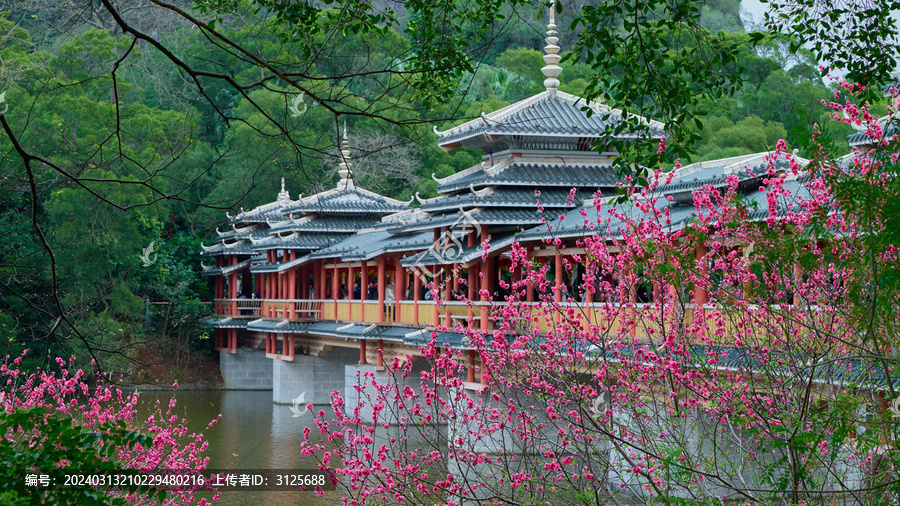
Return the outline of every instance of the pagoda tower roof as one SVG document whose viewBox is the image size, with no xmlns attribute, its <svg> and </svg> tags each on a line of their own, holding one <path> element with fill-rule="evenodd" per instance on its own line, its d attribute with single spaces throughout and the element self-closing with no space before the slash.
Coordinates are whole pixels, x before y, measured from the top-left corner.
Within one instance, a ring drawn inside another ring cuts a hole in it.
<svg viewBox="0 0 900 506">
<path fill-rule="evenodd" d="M 558 78 L 563 70 L 558 64 L 561 60 L 555 21 L 555 4 L 549 8 L 549 19 L 547 27 L 543 60 L 546 64 L 541 70 L 544 76 L 545 91 L 490 113 L 482 113 L 480 117 L 443 131 L 434 130 L 441 148 L 448 151 L 461 147 L 480 149 L 486 152 L 497 152 L 509 149 L 556 149 L 589 151 L 594 141 L 604 136 L 610 127 L 625 120 L 625 113 L 597 102 L 587 100 L 558 90 L 560 83 Z M 629 115 L 648 129 L 637 132 L 624 131 L 615 135 L 616 139 L 659 138 L 664 135 L 664 127 L 662 123 L 635 115 Z"/>
<path fill-rule="evenodd" d="M 614 186 L 618 180 L 618 176 L 611 164 L 598 163 L 599 158 L 592 163 L 576 163 L 566 160 L 528 160 L 518 161 L 509 157 L 508 162 L 491 167 L 476 167 L 472 172 L 464 171 L 442 179 L 435 179 L 438 183 L 437 191 L 443 193 L 490 186 L 541 188 L 551 187 L 569 189 L 576 187 L 590 187 L 597 188 Z"/>
<path fill-rule="evenodd" d="M 538 148 L 542 145 L 558 144 L 568 142 L 574 145 L 568 149 L 575 149 L 580 144 L 590 146 L 591 141 L 601 138 L 608 127 L 624 120 L 622 111 L 554 89 L 549 89 L 531 97 L 444 131 L 434 131 L 438 136 L 438 146 L 447 151 L 462 147 L 498 151 L 517 148 Z M 649 128 L 649 132 L 636 133 L 627 131 L 615 136 L 620 139 L 634 139 L 641 135 L 659 139 L 664 133 L 663 124 L 657 121 L 639 118 L 640 122 Z"/>
<path fill-rule="evenodd" d="M 339 181 L 337 187 L 293 201 L 285 188 L 284 177 L 276 201 L 259 206 L 250 211 L 243 211 L 228 220 L 235 231 L 223 233 L 217 230 L 220 240 L 215 246 L 203 246 L 203 256 L 240 254 L 254 256 L 266 250 L 301 250 L 313 251 L 332 246 L 361 230 L 383 226 L 383 217 L 411 210 L 412 199 L 408 202 L 399 201 L 356 186 L 352 178 L 350 151 L 345 128 L 340 154 L 341 161 L 338 166 Z M 285 262 L 266 263 L 264 256 L 254 257 L 254 272 L 286 266 Z"/>
</svg>

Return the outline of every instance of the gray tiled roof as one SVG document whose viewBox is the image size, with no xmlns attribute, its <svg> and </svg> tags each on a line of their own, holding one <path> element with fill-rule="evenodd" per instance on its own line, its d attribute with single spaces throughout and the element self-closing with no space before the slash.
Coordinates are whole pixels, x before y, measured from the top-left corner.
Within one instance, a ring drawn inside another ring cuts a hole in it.
<svg viewBox="0 0 900 506">
<path fill-rule="evenodd" d="M 470 187 L 497 186 L 522 186 L 529 190 L 538 189 L 542 190 L 549 187 L 562 188 L 567 190 L 574 187 L 581 188 L 588 188 L 593 191 L 599 188 L 607 188 L 615 186 L 618 176 L 615 170 L 609 165 L 595 165 L 543 163 L 529 163 L 515 162 L 495 173 L 489 176 L 484 170 L 479 170 L 462 178 L 439 185 L 436 191 L 446 193 L 466 189 Z"/>
<path fill-rule="evenodd" d="M 271 221 L 277 221 L 282 220 L 285 212 L 285 206 L 296 203 L 292 201 L 288 200 L 283 202 L 273 202 L 259 206 L 249 211 L 242 211 L 229 219 L 228 224 L 233 225 L 259 223 L 265 223 Z"/>
<path fill-rule="evenodd" d="M 437 332 L 434 338 L 436 345 L 441 347 L 448 345 L 455 349 L 470 349 L 468 336 L 464 334 L 453 332 Z M 418 346 L 425 346 L 431 339 L 432 332 L 427 331 L 423 331 L 406 338 L 405 341 L 408 344 Z"/>
<path fill-rule="evenodd" d="M 333 190 L 321 193 L 313 197 L 304 199 L 298 204 L 288 208 L 286 212 L 295 213 L 324 213 L 357 214 L 363 213 L 381 215 L 394 213 L 409 209 L 409 205 L 353 186 L 349 186 L 341 190 Z"/>
<path fill-rule="evenodd" d="M 452 227 L 459 223 L 467 224 L 470 220 L 481 225 L 533 226 L 542 223 L 542 214 L 537 209 L 503 208 L 477 208 L 468 213 L 469 218 L 463 218 L 459 213 L 452 213 L 430 216 L 399 226 L 396 230 L 406 232 L 424 230 L 432 230 L 439 227 Z"/>
<path fill-rule="evenodd" d="M 215 328 L 246 328 L 251 319 L 245 318 L 235 318 L 227 317 L 223 318 L 219 317 L 212 317 L 205 320 Z"/>
<path fill-rule="evenodd" d="M 225 246 L 221 242 L 201 252 L 201 256 L 232 255 L 230 254 L 244 255 L 248 255 L 253 253 L 250 241 L 246 240 L 241 240 L 241 242 L 232 246 Z"/>
<path fill-rule="evenodd" d="M 853 147 L 862 145 L 873 144 L 877 142 L 868 136 L 866 132 L 857 132 L 847 137 L 849 145 Z M 889 122 L 883 129 L 884 138 L 888 139 L 894 135 L 900 133 L 900 130 L 894 122 Z"/>
<path fill-rule="evenodd" d="M 347 238 L 343 241 L 328 248 L 321 249 L 310 255 L 310 259 L 338 257 L 343 261 L 357 261 L 370 259 L 385 253 L 414 251 L 430 247 L 433 242 L 433 233 L 429 231 L 407 234 L 396 234 L 381 230 L 364 232 Z"/>
<path fill-rule="evenodd" d="M 380 217 L 374 216 L 369 217 L 357 215 L 358 216 L 338 216 L 325 214 L 306 220 L 286 220 L 277 224 L 272 224 L 271 232 L 285 232 L 289 231 L 308 232 L 348 232 L 352 233 L 362 229 L 369 228 L 381 223 Z"/>
<path fill-rule="evenodd" d="M 212 268 L 204 269 L 200 272 L 201 276 L 214 276 L 221 275 L 222 273 L 221 268 L 217 268 L 213 267 Z"/>
<path fill-rule="evenodd" d="M 563 208 L 567 206 L 569 191 L 565 189 L 552 188 L 541 192 L 540 197 L 536 196 L 534 190 L 511 187 L 498 187 L 490 194 L 482 197 L 475 195 L 470 192 L 442 196 L 424 203 L 419 207 L 423 211 L 432 212 L 439 211 L 456 210 L 460 207 L 528 207 L 536 208 L 538 201 L 544 208 Z M 577 196 L 573 201 L 577 206 L 581 201 L 581 197 Z"/>
<path fill-rule="evenodd" d="M 720 346 L 698 345 L 691 345 L 687 350 L 688 355 L 682 363 L 684 367 L 697 367 L 724 370 L 755 372 L 765 372 L 775 375 L 788 375 L 795 378 L 807 378 L 816 383 L 854 385 L 862 387 L 886 387 L 887 381 L 882 368 L 878 363 L 870 360 L 854 357 L 816 362 L 817 358 L 801 353 L 769 352 L 765 353 L 748 349 Z M 657 354 L 648 346 L 642 344 L 614 349 L 599 350 L 595 348 L 587 353 L 613 361 L 635 360 L 641 362 Z M 708 364 L 711 356 L 717 357 L 717 362 L 713 365 Z M 900 379 L 890 380 L 895 387 L 900 386 Z"/>
<path fill-rule="evenodd" d="M 895 81 L 884 85 L 880 87 L 880 91 L 886 96 L 890 96 L 890 91 L 892 88 L 897 91 L 900 91 L 900 82 Z"/>
<path fill-rule="evenodd" d="M 405 267 L 440 265 L 462 264 L 466 264 L 483 256 L 484 248 L 480 242 L 470 247 L 463 247 L 462 250 L 455 249 L 443 251 L 436 251 L 432 248 L 410 257 L 406 258 L 401 261 L 401 265 Z M 491 237 L 489 244 L 489 253 L 493 253 L 510 245 L 516 240 L 516 234 L 507 233 L 497 237 Z"/>
<path fill-rule="evenodd" d="M 600 137 L 608 127 L 622 121 L 620 113 L 599 104 L 588 104 L 584 100 L 562 92 L 544 91 L 532 97 L 443 132 L 438 132 L 439 137 L 438 144 L 442 146 L 477 136 L 526 135 L 595 138 Z M 653 122 L 650 132 L 651 137 L 658 137 L 664 134 L 658 123 Z M 631 132 L 616 135 L 621 138 L 632 138 L 636 135 Z"/>
<path fill-rule="evenodd" d="M 263 261 L 251 267 L 250 271 L 254 273 L 283 272 L 289 269 L 303 264 L 310 260 L 310 255 L 307 254 L 286 262 L 285 261 L 269 262 Z"/>
<path fill-rule="evenodd" d="M 598 221 L 598 213 L 595 205 L 586 205 L 580 209 L 569 211 L 563 215 L 563 219 L 556 218 L 548 219 L 547 223 L 521 233 L 517 236 L 519 241 L 532 240 L 543 240 L 555 238 L 573 238 L 590 236 L 596 234 L 604 235 L 608 234 L 617 235 L 624 225 L 618 218 L 612 215 L 611 211 L 628 216 L 640 211 L 629 204 L 611 206 L 601 205 L 601 214 Z M 659 208 L 668 207 L 671 222 L 670 231 L 679 229 L 692 220 L 696 213 L 694 205 L 672 205 L 666 199 L 661 199 Z"/>
<path fill-rule="evenodd" d="M 311 250 L 329 246 L 339 242 L 348 236 L 346 233 L 299 233 L 287 240 L 283 240 L 278 237 L 271 237 L 252 246 L 253 250 L 280 249 L 288 249 Z"/>
<path fill-rule="evenodd" d="M 292 322 L 285 320 L 278 320 L 258 319 L 250 321 L 247 326 L 247 330 L 256 332 L 277 333 L 305 333 L 313 324 L 309 322 Z"/>
<path fill-rule="evenodd" d="M 433 234 L 430 230 L 418 233 L 398 235 L 392 234 L 377 242 L 365 240 L 365 235 L 358 236 L 361 241 L 358 247 L 340 256 L 343 261 L 348 261 L 367 260 L 375 257 L 383 253 L 399 253 L 413 251 L 429 247 L 433 244 Z"/>
<path fill-rule="evenodd" d="M 239 239 L 247 239 L 251 238 L 255 239 L 259 239 L 267 236 L 269 232 L 266 227 L 258 228 L 260 227 L 255 227 L 250 230 L 233 230 L 217 234 L 220 241 Z"/>
<path fill-rule="evenodd" d="M 638 219 L 642 214 L 635 207 L 626 203 L 611 207 L 604 205 L 600 208 L 603 213 L 599 224 L 597 210 L 594 205 L 586 205 L 582 208 L 566 212 L 562 220 L 548 218 L 548 222 L 518 235 L 518 240 L 538 240 L 542 239 L 584 237 L 596 233 L 618 235 L 624 224 L 610 214 L 610 210 L 614 209 L 619 213 L 626 216 L 632 215 Z M 692 203 L 681 205 L 669 202 L 663 197 L 659 197 L 657 206 L 661 209 L 668 208 L 671 225 L 667 225 L 670 232 L 682 228 L 692 221 L 698 212 Z M 768 216 L 768 204 L 765 191 L 759 191 L 757 186 L 753 186 L 751 190 L 744 195 L 744 203 L 749 207 L 748 217 L 752 220 L 765 220 Z M 781 186 L 795 196 L 809 199 L 809 193 L 804 184 L 805 178 L 786 180 Z M 705 182 L 718 181 L 718 178 L 697 180 L 689 179 L 677 185 L 673 182 L 672 188 L 680 190 L 686 185 L 693 185 L 699 188 Z M 784 202 L 780 202 L 778 215 L 783 216 L 786 211 Z M 789 203 L 791 209 L 799 209 L 799 204 Z M 666 191 L 672 189 L 665 186 Z M 583 217 L 582 211 L 588 215 Z"/>
</svg>

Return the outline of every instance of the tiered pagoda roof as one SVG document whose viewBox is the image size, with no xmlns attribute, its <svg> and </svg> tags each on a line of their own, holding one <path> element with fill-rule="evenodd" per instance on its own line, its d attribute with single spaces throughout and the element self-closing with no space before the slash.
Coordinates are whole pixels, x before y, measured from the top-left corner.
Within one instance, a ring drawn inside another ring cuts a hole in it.
<svg viewBox="0 0 900 506">
<path fill-rule="evenodd" d="M 338 166 L 339 181 L 336 188 L 292 201 L 282 179 L 282 187 L 277 200 L 228 218 L 233 231 L 219 233 L 219 244 L 203 247 L 202 255 L 245 255 L 250 256 L 237 264 L 222 268 L 205 268 L 203 275 L 223 274 L 250 266 L 251 272 L 280 272 L 310 260 L 310 254 L 337 244 L 360 231 L 383 225 L 382 220 L 385 216 L 410 211 L 410 202 L 401 202 L 358 187 L 354 183 L 350 175 L 350 153 L 345 131 L 341 152 L 341 162 Z M 301 253 L 300 257 L 287 261 L 266 262 L 266 250 L 295 250 Z"/>
<path fill-rule="evenodd" d="M 583 199 L 592 197 L 597 191 L 612 192 L 619 178 L 611 163 L 614 152 L 596 152 L 593 142 L 607 135 L 610 127 L 624 120 L 623 113 L 600 103 L 591 102 L 558 90 L 560 71 L 554 12 L 552 8 L 544 57 L 545 91 L 503 108 L 444 131 L 435 130 L 439 146 L 448 151 L 461 147 L 479 149 L 485 152 L 484 162 L 445 178 L 435 178 L 439 197 L 420 200 L 420 212 L 393 231 L 413 232 L 444 227 L 454 228 L 465 210 L 465 218 L 471 225 L 490 226 L 493 237 L 504 236 L 539 225 L 545 221 L 545 213 L 555 217 L 568 208 L 580 206 Z M 664 132 L 662 123 L 638 117 L 639 123 L 647 127 L 651 138 L 661 137 Z M 635 132 L 626 130 L 617 135 L 621 140 L 648 136 L 648 131 Z M 576 194 L 570 195 L 572 188 L 577 188 Z"/>
<path fill-rule="evenodd" d="M 216 229 L 219 240 L 217 244 L 210 246 L 201 244 L 202 250 L 201 255 L 214 257 L 221 255 L 254 255 L 254 242 L 268 237 L 270 233 L 269 221 L 273 219 L 283 219 L 285 210 L 289 206 L 294 204 L 284 186 L 284 180 L 282 177 L 282 186 L 276 200 L 270 203 L 259 206 L 249 211 L 243 211 L 232 217 L 226 213 L 229 219 L 228 224 L 232 227 L 231 231 L 222 232 Z M 223 274 L 233 271 L 236 266 L 228 266 L 226 271 L 221 268 L 205 267 L 201 274 L 207 276 Z M 247 266 L 242 262 L 240 268 Z"/>
<path fill-rule="evenodd" d="M 466 147 L 498 152 L 507 149 L 541 149 L 591 151 L 593 141 L 600 138 L 609 127 L 623 121 L 623 114 L 619 110 L 560 91 L 554 88 L 545 91 L 521 101 L 444 131 L 435 131 L 439 138 L 438 145 L 448 151 L 461 147 Z M 640 134 L 656 138 L 663 136 L 663 125 L 659 122 L 640 119 L 650 130 Z M 615 136 L 621 139 L 636 139 L 638 134 L 631 132 L 623 132 Z"/>
</svg>

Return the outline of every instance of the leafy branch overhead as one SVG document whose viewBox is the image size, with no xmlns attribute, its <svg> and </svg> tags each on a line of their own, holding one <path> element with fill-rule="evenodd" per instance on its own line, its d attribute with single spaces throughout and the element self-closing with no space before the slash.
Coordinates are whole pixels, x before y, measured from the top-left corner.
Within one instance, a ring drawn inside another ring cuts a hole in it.
<svg viewBox="0 0 900 506">
<path fill-rule="evenodd" d="M 701 25 L 702 3 L 686 0 L 671 2 L 662 1 L 620 0 L 585 6 L 575 17 L 573 27 L 581 28 L 581 33 L 566 61 L 582 60 L 592 67 L 593 74 L 585 92 L 585 99 L 598 99 L 625 112 L 626 121 L 612 124 L 606 134 L 614 139 L 610 142 L 621 154 L 616 163 L 621 173 L 633 174 L 638 166 L 650 167 L 688 157 L 693 146 L 701 137 L 695 132 L 702 127 L 703 102 L 735 94 L 743 85 L 744 71 L 737 63 L 742 43 L 720 31 L 714 34 Z M 666 150 L 660 150 L 654 141 L 641 141 L 641 137 L 650 138 L 650 125 L 639 117 L 656 119 L 664 122 L 667 137 Z M 617 135 L 629 131 L 636 132 L 638 139 L 619 139 Z M 750 40 L 755 43 L 764 37 L 756 32 Z"/>
</svg>

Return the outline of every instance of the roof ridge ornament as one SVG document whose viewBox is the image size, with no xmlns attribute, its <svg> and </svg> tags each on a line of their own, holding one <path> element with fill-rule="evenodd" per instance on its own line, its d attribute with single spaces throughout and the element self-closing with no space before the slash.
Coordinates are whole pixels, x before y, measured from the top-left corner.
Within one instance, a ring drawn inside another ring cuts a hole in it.
<svg viewBox="0 0 900 506">
<path fill-rule="evenodd" d="M 352 190 L 354 186 L 351 173 L 350 151 L 346 121 L 344 121 L 343 138 L 341 145 L 341 149 L 340 153 L 341 161 L 338 166 L 338 172 L 340 179 L 337 185 L 337 190 Z"/>
<path fill-rule="evenodd" d="M 547 26 L 546 39 L 547 45 L 544 49 L 545 53 L 542 60 L 547 64 L 541 70 L 546 78 L 544 82 L 545 87 L 553 95 L 560 85 L 560 81 L 557 79 L 563 69 L 558 65 L 562 57 L 559 54 L 560 48 L 557 44 L 559 40 L 555 22 L 556 8 L 556 0 L 553 0 L 549 10 L 549 22 Z"/>
<path fill-rule="evenodd" d="M 283 176 L 281 179 L 281 190 L 278 194 L 277 198 L 277 202 L 283 206 L 285 204 L 291 201 L 289 193 L 285 189 L 285 179 Z"/>
</svg>

